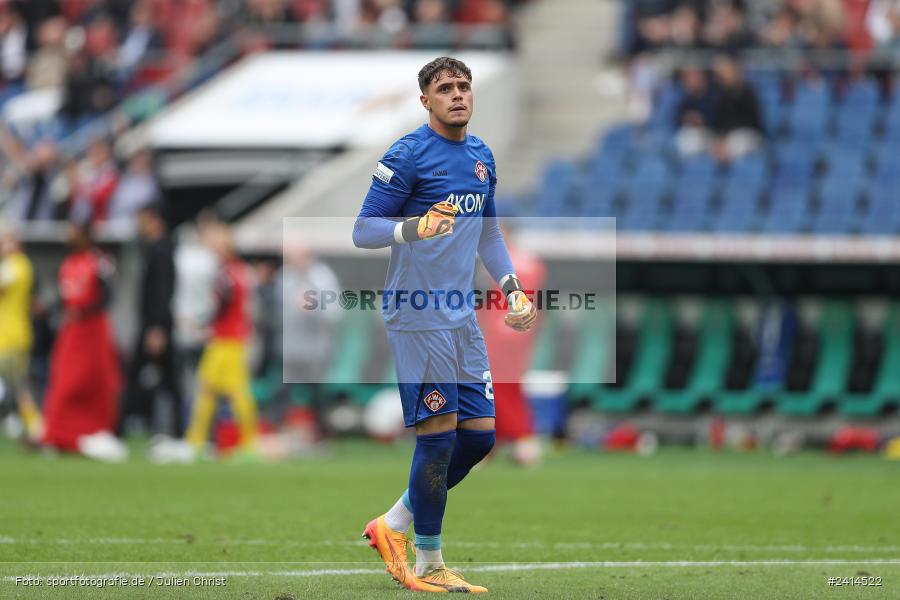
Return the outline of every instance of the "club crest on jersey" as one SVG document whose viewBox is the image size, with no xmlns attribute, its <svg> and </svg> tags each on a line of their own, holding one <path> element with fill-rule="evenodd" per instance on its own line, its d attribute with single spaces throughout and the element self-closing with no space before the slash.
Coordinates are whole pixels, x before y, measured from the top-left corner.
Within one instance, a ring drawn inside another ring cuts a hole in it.
<svg viewBox="0 0 900 600">
<path fill-rule="evenodd" d="M 475 174 L 481 182 L 485 182 L 486 178 L 487 178 L 488 172 L 487 168 L 483 162 L 479 160 L 475 164 Z"/>
<path fill-rule="evenodd" d="M 434 390 L 425 397 L 424 402 L 427 408 L 432 412 L 436 412 L 442 408 L 446 404 L 446 400 L 440 392 L 436 390 Z"/>
</svg>

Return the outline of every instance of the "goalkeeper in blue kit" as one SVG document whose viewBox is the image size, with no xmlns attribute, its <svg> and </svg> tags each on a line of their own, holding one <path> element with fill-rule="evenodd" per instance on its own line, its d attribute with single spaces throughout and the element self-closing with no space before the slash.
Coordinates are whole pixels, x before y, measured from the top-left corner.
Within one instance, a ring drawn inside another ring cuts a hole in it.
<svg viewBox="0 0 900 600">
<path fill-rule="evenodd" d="M 394 143 L 377 164 L 370 189 L 354 226 L 353 241 L 357 247 L 370 249 L 392 247 L 381 310 L 395 361 L 405 423 L 417 433 L 408 487 L 390 510 L 367 525 L 363 534 L 383 559 L 391 576 L 409 590 L 438 592 L 486 592 L 486 588 L 470 584 L 444 564 L 441 552 L 441 526 L 448 494 L 491 449 L 495 438 L 493 391 L 484 339 L 475 318 L 472 286 L 477 255 L 504 292 L 508 305 L 507 324 L 517 330 L 529 330 L 537 315 L 515 274 L 496 219 L 494 196 L 497 181 L 495 161 L 490 149 L 481 139 L 466 132 L 473 108 L 472 76 L 468 67 L 459 60 L 443 57 L 426 64 L 418 74 L 421 104 L 429 112 L 429 122 Z M 415 571 L 410 570 L 407 560 L 407 530 L 414 525 Z"/>
</svg>

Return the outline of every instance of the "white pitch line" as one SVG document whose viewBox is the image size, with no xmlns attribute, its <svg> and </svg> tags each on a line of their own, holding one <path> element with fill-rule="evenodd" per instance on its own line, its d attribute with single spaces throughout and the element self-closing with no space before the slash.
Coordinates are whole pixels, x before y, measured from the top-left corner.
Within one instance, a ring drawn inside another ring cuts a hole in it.
<svg viewBox="0 0 900 600">
<path fill-rule="evenodd" d="M 875 546 L 855 545 L 830 545 L 826 546 L 753 544 L 686 544 L 630 542 L 566 542 L 548 543 L 539 541 L 502 542 L 488 541 L 450 540 L 446 546 L 460 548 L 543 549 L 572 550 L 576 549 L 637 550 L 686 550 L 756 552 L 858 552 L 862 553 L 883 552 L 900 552 L 900 545 Z M 76 539 L 58 538 L 17 538 L 0 536 L 0 544 L 59 545 L 141 545 L 164 544 L 180 545 L 185 544 L 211 544 L 318 547 L 325 546 L 363 546 L 368 543 L 364 540 L 327 540 L 315 542 L 307 542 L 292 540 L 205 538 L 143 538 L 109 537 Z"/>
<path fill-rule="evenodd" d="M 592 561 L 533 563 L 479 563 L 467 565 L 464 570 L 468 572 L 501 572 L 535 570 L 558 570 L 614 568 L 683 568 L 805 566 L 887 565 L 900 567 L 900 558 L 890 559 L 824 559 L 802 560 L 779 559 L 740 561 Z M 370 575 L 383 574 L 383 569 L 355 568 L 353 569 L 315 569 L 268 571 L 212 571 L 206 572 L 194 571 L 147 573 L 136 573 L 120 572 L 93 574 L 84 573 L 78 574 L 4 576 L 2 581 L 13 582 L 19 577 L 58 578 L 79 577 L 98 579 L 110 579 L 116 577 L 256 577 L 308 577 Z"/>
</svg>

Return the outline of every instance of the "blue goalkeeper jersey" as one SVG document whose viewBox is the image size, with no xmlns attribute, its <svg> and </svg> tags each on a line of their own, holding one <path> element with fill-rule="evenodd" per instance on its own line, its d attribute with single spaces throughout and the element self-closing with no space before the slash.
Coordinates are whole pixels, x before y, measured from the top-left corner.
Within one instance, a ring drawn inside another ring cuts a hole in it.
<svg viewBox="0 0 900 600">
<path fill-rule="evenodd" d="M 440 136 L 426 124 L 396 141 L 376 165 L 371 185 L 355 224 L 353 234 L 354 245 L 363 248 L 392 247 L 382 304 L 382 313 L 387 329 L 403 331 L 449 329 L 463 326 L 473 315 L 473 306 L 478 297 L 472 293 L 476 256 L 480 256 L 488 271 L 499 282 L 504 275 L 515 273 L 496 219 L 494 196 L 497 180 L 494 157 L 486 144 L 475 135 L 467 135 L 465 141 L 453 141 Z M 395 225 L 406 217 L 425 215 L 430 207 L 441 201 L 449 201 L 458 207 L 453 234 L 445 237 L 399 244 L 394 237 Z"/>
</svg>

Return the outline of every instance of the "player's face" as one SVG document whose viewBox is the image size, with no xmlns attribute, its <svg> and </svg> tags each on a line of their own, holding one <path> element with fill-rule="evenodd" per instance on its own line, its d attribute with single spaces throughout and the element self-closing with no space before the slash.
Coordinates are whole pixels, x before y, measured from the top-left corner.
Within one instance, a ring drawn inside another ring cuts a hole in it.
<svg viewBox="0 0 900 600">
<path fill-rule="evenodd" d="M 443 124 L 450 127 L 466 127 L 471 117 L 473 106 L 473 98 L 471 82 L 462 75 L 455 75 L 448 72 L 443 72 L 431 82 L 421 100 L 426 109 L 430 110 L 433 117 Z"/>
</svg>

